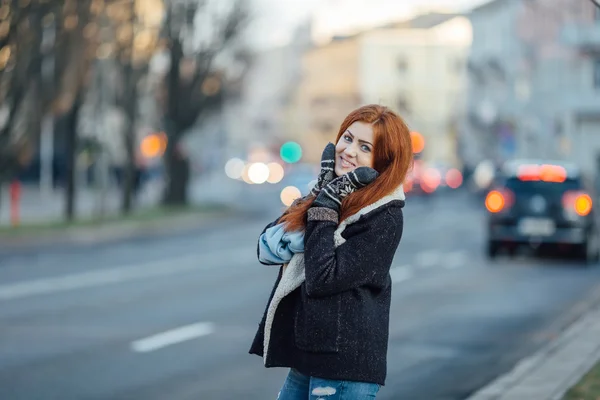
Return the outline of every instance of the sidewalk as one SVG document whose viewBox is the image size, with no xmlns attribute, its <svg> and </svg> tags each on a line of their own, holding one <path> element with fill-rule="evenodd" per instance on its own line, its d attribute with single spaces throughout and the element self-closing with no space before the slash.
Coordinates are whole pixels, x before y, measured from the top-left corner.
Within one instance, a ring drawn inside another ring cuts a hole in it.
<svg viewBox="0 0 600 400">
<path fill-rule="evenodd" d="M 64 244 L 92 244 L 135 237 L 143 237 L 184 231 L 209 225 L 218 221 L 233 220 L 247 216 L 260 211 L 266 204 L 264 192 L 254 193 L 248 190 L 248 185 L 225 177 L 223 173 L 215 173 L 196 177 L 189 183 L 189 209 L 172 212 L 159 208 L 163 190 L 161 182 L 156 181 L 144 186 L 138 195 L 134 208 L 134 214 L 124 219 L 114 218 L 120 216 L 121 192 L 116 187 L 106 194 L 104 211 L 105 222 L 94 222 L 92 217 L 100 215 L 100 193 L 86 187 L 78 191 L 76 207 L 76 223 L 62 225 L 65 205 L 65 197 L 62 188 L 44 196 L 36 185 L 23 186 L 20 204 L 20 220 L 25 230 L 19 231 L 6 230 L 0 237 L 0 250 Z M 10 207 L 8 187 L 5 186 L 0 192 L 0 228 L 10 227 Z M 276 196 L 270 193 L 269 198 L 279 200 Z"/>
<path fill-rule="evenodd" d="M 551 342 L 535 354 L 520 361 L 512 370 L 498 378 L 472 396 L 467 400 L 561 400 L 567 391 L 581 379 L 600 359 L 600 286 L 588 301 L 583 305 L 581 310 L 574 311 L 579 314 L 574 323 L 567 327 L 559 337 Z"/>
<path fill-rule="evenodd" d="M 36 185 L 22 185 L 21 199 L 19 205 L 19 213 L 21 224 L 33 224 L 59 221 L 64 217 L 65 201 L 65 194 L 62 188 L 56 189 L 50 193 L 43 194 Z M 99 192 L 89 188 L 79 189 L 76 195 L 76 218 L 87 219 L 100 214 L 101 201 Z M 106 216 L 117 215 L 120 209 L 121 193 L 119 189 L 113 188 L 107 191 L 104 206 Z M 7 185 L 0 190 L 0 226 L 10 226 L 10 197 Z M 144 209 L 157 205 L 159 198 L 153 193 L 147 192 L 140 195 L 136 204 L 136 209 Z"/>
<path fill-rule="evenodd" d="M 58 188 L 52 192 L 44 195 L 36 184 L 22 185 L 22 192 L 19 206 L 20 210 L 20 220 L 22 224 L 34 224 L 61 221 L 64 215 L 65 203 L 65 196 L 64 189 Z M 214 204 L 233 205 L 242 195 L 243 185 L 228 178 L 221 171 L 197 177 L 190 181 L 189 192 L 190 205 L 196 205 L 209 203 Z M 81 188 L 77 191 L 76 200 L 76 219 L 89 219 L 100 214 L 101 208 L 101 194 L 98 190 L 91 188 Z M 135 201 L 134 207 L 136 211 L 152 208 L 160 204 L 163 189 L 160 181 L 156 180 L 146 183 L 141 189 Z M 120 188 L 114 187 L 107 191 L 105 196 L 104 217 L 119 215 L 122 194 Z M 4 185 L 0 190 L 0 227 L 10 225 L 10 198 L 8 185 Z"/>
</svg>

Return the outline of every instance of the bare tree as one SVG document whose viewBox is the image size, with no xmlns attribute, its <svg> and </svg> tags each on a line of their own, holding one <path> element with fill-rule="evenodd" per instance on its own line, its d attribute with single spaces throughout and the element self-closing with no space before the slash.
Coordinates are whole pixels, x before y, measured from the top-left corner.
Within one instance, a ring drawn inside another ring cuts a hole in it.
<svg viewBox="0 0 600 400">
<path fill-rule="evenodd" d="M 229 10 L 218 12 L 211 9 L 211 2 L 193 0 L 188 2 L 174 1 L 168 2 L 164 34 L 166 38 L 170 63 L 159 100 L 164 110 L 164 125 L 168 140 L 165 156 L 165 163 L 167 174 L 167 183 L 163 200 L 166 205 L 182 205 L 187 203 L 187 188 L 190 172 L 190 163 L 181 144 L 182 140 L 199 119 L 222 105 L 227 75 L 225 66 L 217 66 L 217 58 L 223 55 L 225 51 L 233 49 L 250 18 L 245 0 L 237 0 Z M 203 30 L 198 29 L 199 25 Z"/>
<path fill-rule="evenodd" d="M 95 19 L 103 6 L 102 2 L 90 0 L 65 0 L 61 11 L 58 15 L 55 49 L 55 78 L 57 86 L 53 97 L 53 111 L 56 117 L 55 131 L 65 142 L 66 166 L 66 181 L 65 193 L 66 199 L 65 218 L 72 221 L 75 217 L 76 193 L 76 160 L 78 149 L 78 138 L 77 125 L 92 62 L 96 54 L 96 24 Z"/>
<path fill-rule="evenodd" d="M 93 17 L 93 2 L 98 9 L 99 2 L 90 0 L 11 0 L 0 5 L 0 80 L 1 84 L 0 95 L 3 105 L 1 114 L 5 117 L 0 132 L 0 177 L 7 179 L 22 165 L 27 164 L 39 142 L 42 119 L 47 112 L 58 116 L 56 128 L 63 133 L 62 139 L 66 142 L 68 161 L 67 188 L 66 217 L 70 219 L 74 217 L 75 171 L 75 156 L 77 144 L 76 123 L 90 60 L 95 51 L 91 21 Z M 51 57 L 53 61 L 50 73 L 44 69 L 46 59 Z"/>
<path fill-rule="evenodd" d="M 42 17 L 48 11 L 49 5 L 43 6 L 34 2 L 26 3 L 14 0 L 0 4 L 0 105 L 0 173 L 0 182 L 11 178 L 20 167 L 28 163 L 39 134 L 39 121 L 36 127 L 38 109 L 40 105 L 39 96 L 42 90 L 41 83 L 41 63 Z M 24 113 L 31 113 L 33 118 L 23 119 Z"/>
</svg>

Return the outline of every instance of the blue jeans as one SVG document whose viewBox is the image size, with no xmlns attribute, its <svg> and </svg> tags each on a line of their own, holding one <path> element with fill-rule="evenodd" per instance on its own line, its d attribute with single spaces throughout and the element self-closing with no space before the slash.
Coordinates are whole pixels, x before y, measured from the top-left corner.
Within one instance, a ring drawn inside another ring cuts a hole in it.
<svg viewBox="0 0 600 400">
<path fill-rule="evenodd" d="M 380 387 L 378 384 L 361 382 L 330 380 L 312 377 L 304 375 L 293 369 L 291 369 L 279 394 L 277 400 L 366 400 L 375 399 Z"/>
</svg>

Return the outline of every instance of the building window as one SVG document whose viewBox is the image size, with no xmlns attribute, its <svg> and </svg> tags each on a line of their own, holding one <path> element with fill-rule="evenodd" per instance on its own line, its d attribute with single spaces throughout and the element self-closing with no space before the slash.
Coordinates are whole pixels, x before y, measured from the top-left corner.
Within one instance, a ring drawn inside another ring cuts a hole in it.
<svg viewBox="0 0 600 400">
<path fill-rule="evenodd" d="M 397 61 L 397 67 L 399 71 L 399 72 L 404 73 L 406 72 L 408 68 L 408 64 L 407 60 L 403 57 L 399 57 Z"/>
<path fill-rule="evenodd" d="M 600 58 L 595 58 L 593 62 L 593 84 L 595 89 L 600 89 Z"/>
</svg>

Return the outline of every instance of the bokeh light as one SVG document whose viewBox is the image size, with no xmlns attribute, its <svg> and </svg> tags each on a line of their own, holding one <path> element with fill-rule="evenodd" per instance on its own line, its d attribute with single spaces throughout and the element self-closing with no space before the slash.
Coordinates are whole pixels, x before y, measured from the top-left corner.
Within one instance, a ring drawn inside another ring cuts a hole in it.
<svg viewBox="0 0 600 400">
<path fill-rule="evenodd" d="M 301 197 L 301 192 L 297 187 L 293 186 L 287 186 L 281 191 L 280 198 L 282 202 L 285 206 L 289 206 L 297 199 Z"/>
<path fill-rule="evenodd" d="M 491 212 L 496 213 L 500 211 L 504 208 L 505 202 L 504 196 L 498 191 L 491 191 L 486 197 L 485 203 L 487 210 Z"/>
<path fill-rule="evenodd" d="M 288 142 L 281 146 L 280 153 L 281 159 L 287 163 L 297 163 L 302 157 L 302 149 L 299 143 L 293 142 Z"/>
<path fill-rule="evenodd" d="M 261 184 L 267 181 L 269 177 L 269 168 L 266 164 L 262 163 L 254 163 L 249 166 L 248 172 L 248 176 L 251 181 L 256 184 Z"/>
<path fill-rule="evenodd" d="M 490 161 L 484 161 L 479 163 L 475 169 L 473 176 L 474 181 L 479 188 L 484 188 L 489 187 L 493 180 L 495 175 L 495 171 L 494 164 Z"/>
<path fill-rule="evenodd" d="M 427 168 L 423 173 L 421 180 L 421 186 L 424 191 L 428 193 L 432 193 L 437 189 L 441 182 L 441 174 L 437 169 L 433 168 Z"/>
<path fill-rule="evenodd" d="M 250 166 L 253 164 L 246 164 L 243 169 L 241 178 L 242 178 L 243 181 L 248 184 L 254 184 L 254 182 L 250 179 L 249 172 Z"/>
<path fill-rule="evenodd" d="M 410 132 L 412 144 L 413 153 L 417 154 L 422 152 L 424 150 L 425 144 L 425 140 L 423 136 L 423 135 L 418 132 Z"/>
<path fill-rule="evenodd" d="M 144 157 L 149 158 L 159 157 L 163 155 L 166 149 L 167 145 L 167 139 L 165 134 L 162 134 L 154 134 L 147 136 L 141 141 L 140 148 L 141 153 Z"/>
<path fill-rule="evenodd" d="M 445 181 L 448 187 L 455 189 L 459 188 L 461 186 L 463 182 L 463 178 L 462 174 L 458 169 L 454 168 L 452 168 L 447 171 L 445 175 Z"/>
<path fill-rule="evenodd" d="M 403 185 L 404 192 L 407 193 L 411 192 L 413 188 L 413 179 L 412 177 L 408 177 L 405 181 Z"/>
<path fill-rule="evenodd" d="M 585 216 L 589 214 L 591 212 L 592 206 L 592 200 L 590 196 L 586 194 L 582 194 L 577 197 L 574 205 L 576 213 L 581 216 Z"/>
<path fill-rule="evenodd" d="M 248 156 L 248 161 L 251 163 L 261 162 L 266 163 L 272 158 L 270 153 L 268 149 L 261 147 L 254 147 L 250 149 Z"/>
<path fill-rule="evenodd" d="M 272 162 L 274 163 L 269 163 L 267 166 L 269 170 L 269 174 L 267 180 L 268 183 L 275 184 L 280 182 L 283 178 L 285 173 L 283 167 L 278 163 Z"/>
<path fill-rule="evenodd" d="M 244 161 L 238 158 L 232 158 L 226 163 L 225 168 L 225 172 L 228 177 L 232 179 L 240 179 L 244 170 L 245 165 Z"/>
</svg>

